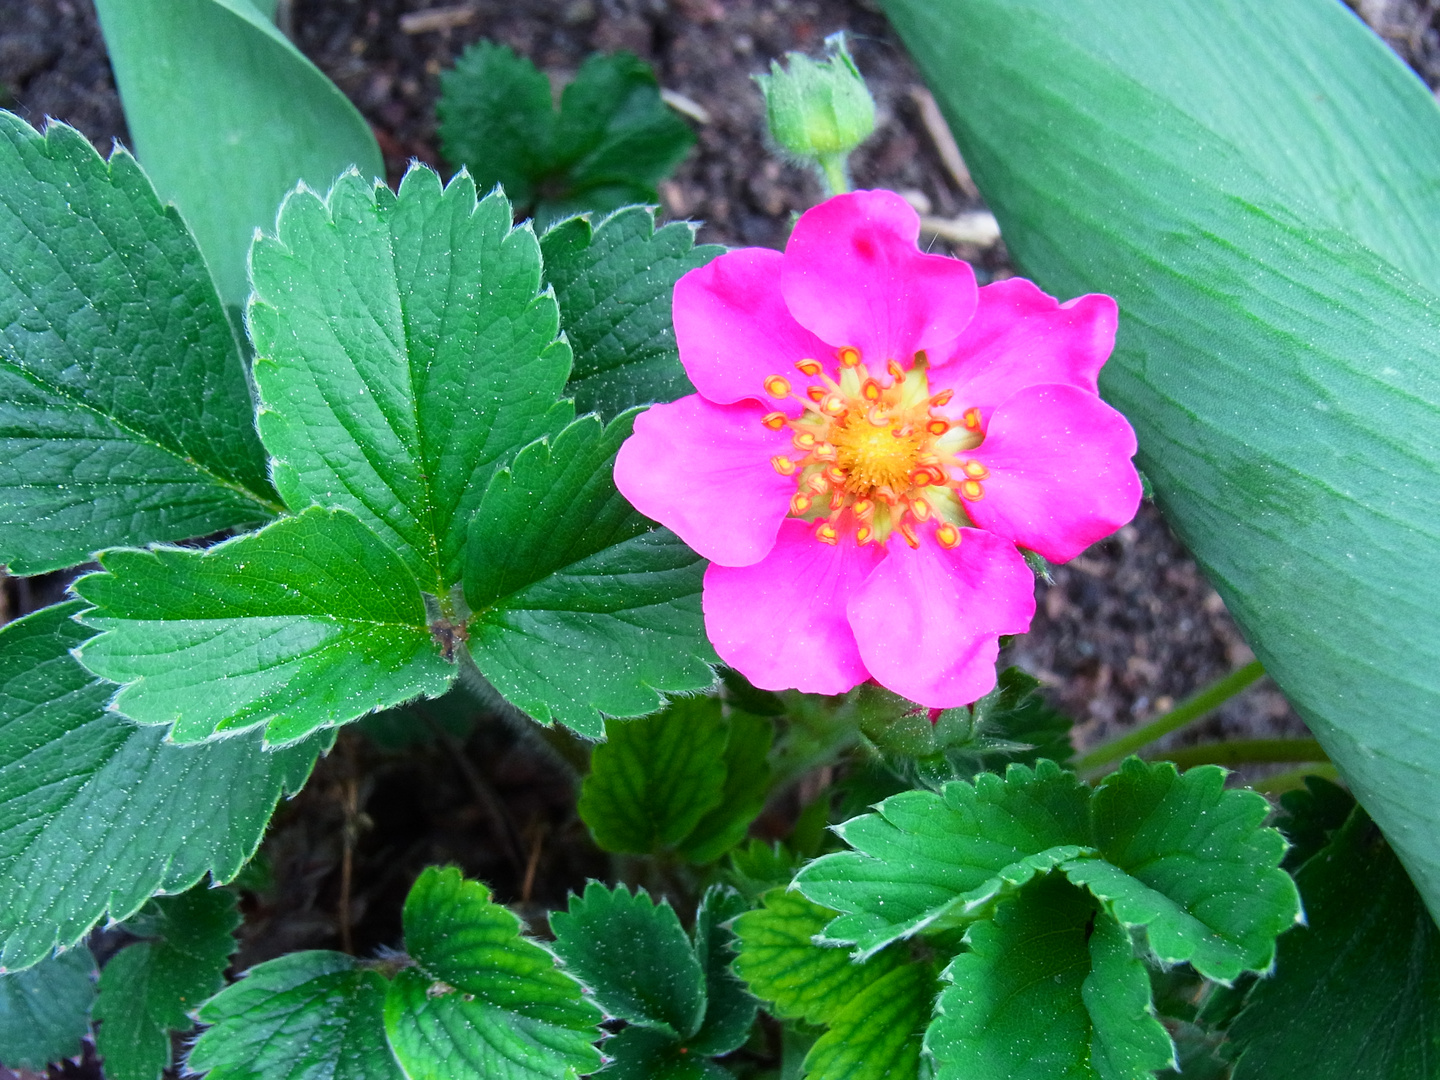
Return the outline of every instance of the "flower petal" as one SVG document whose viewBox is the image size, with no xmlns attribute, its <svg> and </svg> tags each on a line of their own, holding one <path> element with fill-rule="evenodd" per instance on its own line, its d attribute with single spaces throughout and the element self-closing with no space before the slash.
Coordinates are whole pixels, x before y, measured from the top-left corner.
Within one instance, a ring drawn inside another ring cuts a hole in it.
<svg viewBox="0 0 1440 1080">
<path fill-rule="evenodd" d="M 983 531 L 965 528 L 958 547 L 948 550 L 924 541 L 917 550 L 892 540 L 886 558 L 849 602 L 848 613 L 865 666 L 883 686 L 929 708 L 958 707 L 976 701 L 995 686 L 999 635 L 1026 632 L 1035 611 L 1034 578 L 1023 558 L 1011 543 Z"/>
<path fill-rule="evenodd" d="M 882 370 L 888 358 L 908 365 L 915 351 L 944 345 L 963 331 L 976 309 L 976 289 L 972 267 L 960 260 L 920 253 L 916 245 L 920 219 L 900 196 L 885 191 L 862 191 L 834 197 L 805 212 L 798 220 L 785 251 L 781 285 L 787 305 L 798 322 L 832 345 L 857 347 L 866 362 Z"/>
<path fill-rule="evenodd" d="M 759 563 L 741 568 L 711 564 L 704 578 L 703 607 L 708 635 L 719 656 L 760 688 L 774 690 L 793 688 L 820 694 L 841 694 L 870 677 L 858 652 L 845 607 L 885 554 L 873 545 L 861 547 L 847 540 L 833 546 L 819 542 L 808 525 L 792 518 L 784 522 L 772 551 Z"/>
<path fill-rule="evenodd" d="M 796 382 L 795 362 L 808 357 L 829 361 L 835 351 L 796 322 L 786 306 L 779 286 L 784 255 L 765 248 L 736 249 L 684 275 L 676 284 L 673 299 L 673 317 L 681 361 L 696 390 L 713 402 L 726 404 L 752 398 L 795 415 L 801 407 L 793 401 L 781 406 L 764 393 L 763 382 L 776 373 Z"/>
<path fill-rule="evenodd" d="M 773 432 L 762 425 L 763 408 L 755 404 L 715 405 L 696 394 L 665 404 L 654 405 L 636 417 L 633 434 L 621 446 L 614 467 L 615 484 L 638 511 L 672 529 L 684 542 L 708 560 L 734 566 L 753 564 L 769 553 L 796 488 L 795 479 L 777 474 L 769 459 L 790 449 L 789 432 Z"/>
<path fill-rule="evenodd" d="M 979 407 L 987 418 L 991 410 L 1022 387 L 1039 384 L 1067 384 L 1096 394 L 1098 372 L 1113 351 L 1117 322 L 1117 306 L 1110 296 L 1090 293 L 1062 304 L 1026 279 L 1014 278 L 981 287 L 975 317 L 951 348 L 931 356 L 930 385 L 935 392 L 948 388 L 956 394 L 946 410 L 958 417 L 968 408 Z"/>
<path fill-rule="evenodd" d="M 1070 386 L 1047 385 L 1024 388 L 999 406 L 990 419 L 983 445 L 967 454 L 990 470 L 983 482 L 984 497 L 965 506 L 975 524 L 1057 562 L 1066 561 L 1130 521 L 1136 514 L 1143 490 L 1131 458 L 1136 450 L 1136 436 L 1125 418 L 1095 395 Z"/>
</svg>

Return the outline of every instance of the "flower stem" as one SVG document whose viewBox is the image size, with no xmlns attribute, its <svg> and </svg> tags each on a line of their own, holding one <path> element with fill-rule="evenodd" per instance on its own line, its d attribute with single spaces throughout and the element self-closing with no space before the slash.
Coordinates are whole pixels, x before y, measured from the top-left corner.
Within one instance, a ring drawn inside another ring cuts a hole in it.
<svg viewBox="0 0 1440 1080">
<path fill-rule="evenodd" d="M 1330 760 L 1317 741 L 1312 738 L 1280 738 L 1276 739 L 1255 739 L 1203 744 L 1173 749 L 1153 756 L 1173 763 L 1182 769 L 1203 764 L 1233 765 L 1247 763 L 1302 762 L 1322 763 Z"/>
<path fill-rule="evenodd" d="M 1100 745 L 1081 757 L 1075 767 L 1082 775 L 1103 774 L 1109 766 L 1172 732 L 1200 719 L 1256 682 L 1264 673 L 1263 667 L 1257 659 L 1204 688 L 1166 713 L 1135 730 Z"/>
<path fill-rule="evenodd" d="M 852 191 L 844 152 L 819 156 L 818 163 L 831 197 Z"/>
<path fill-rule="evenodd" d="M 1260 780 L 1250 785 L 1253 789 L 1269 795 L 1277 795 L 1287 791 L 1303 787 L 1305 779 L 1310 776 L 1314 776 L 1333 781 L 1339 781 L 1338 769 L 1331 763 L 1312 763 L 1293 770 L 1289 770 Z"/>
</svg>

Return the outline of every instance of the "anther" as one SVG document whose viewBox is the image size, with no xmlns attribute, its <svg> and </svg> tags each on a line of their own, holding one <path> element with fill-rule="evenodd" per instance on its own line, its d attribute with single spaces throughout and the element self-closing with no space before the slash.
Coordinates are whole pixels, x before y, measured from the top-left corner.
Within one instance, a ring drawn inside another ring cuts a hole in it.
<svg viewBox="0 0 1440 1080">
<path fill-rule="evenodd" d="M 783 398 L 788 397 L 791 391 L 791 384 L 782 376 L 776 374 L 766 378 L 763 385 L 767 394 L 777 398 Z"/>
<path fill-rule="evenodd" d="M 838 544 L 838 532 L 834 525 L 828 521 L 816 527 L 816 538 L 822 542 L 827 544 L 834 545 Z"/>
<path fill-rule="evenodd" d="M 841 396 L 832 393 L 827 396 L 821 404 L 821 410 L 826 414 L 835 417 L 841 416 L 846 412 L 847 408 L 846 402 Z"/>
<path fill-rule="evenodd" d="M 861 395 L 867 400 L 873 402 L 880 400 L 882 393 L 882 389 L 878 382 L 872 378 L 867 378 L 862 385 L 861 390 Z"/>
<path fill-rule="evenodd" d="M 857 544 L 862 546 L 868 544 L 873 538 L 873 531 L 870 527 L 861 525 L 857 530 L 855 536 Z"/>
<path fill-rule="evenodd" d="M 960 486 L 960 494 L 966 499 L 970 501 L 977 501 L 984 497 L 984 490 L 982 484 L 975 480 L 966 480 Z"/>
<path fill-rule="evenodd" d="M 887 370 L 897 384 L 905 381 L 906 375 L 905 371 L 896 360 L 890 359 L 887 363 Z"/>
<path fill-rule="evenodd" d="M 927 431 L 936 436 L 944 435 L 950 429 L 950 425 L 947 421 L 938 418 L 934 418 L 927 423 Z"/>
<path fill-rule="evenodd" d="M 953 389 L 947 388 L 934 395 L 930 399 L 930 404 L 937 407 L 946 405 L 953 398 L 954 394 Z"/>
<path fill-rule="evenodd" d="M 815 445 L 813 452 L 815 458 L 821 461 L 835 461 L 837 457 L 837 451 L 833 444 L 826 442 L 821 442 Z"/>
<path fill-rule="evenodd" d="M 959 545 L 961 538 L 959 530 L 953 525 L 949 523 L 943 523 L 937 529 L 935 535 L 937 540 L 941 546 L 947 549 L 953 549 Z"/>
<path fill-rule="evenodd" d="M 821 402 L 828 394 L 827 388 L 820 386 L 811 386 L 806 389 L 807 396 L 813 401 L 817 403 Z"/>
<path fill-rule="evenodd" d="M 874 405 L 866 412 L 866 418 L 870 424 L 876 427 L 886 427 L 891 420 L 881 405 Z"/>
<path fill-rule="evenodd" d="M 838 358 L 841 364 L 846 367 L 851 368 L 858 366 L 861 360 L 861 355 L 858 349 L 846 346 L 838 350 Z"/>
<path fill-rule="evenodd" d="M 822 473 L 817 472 L 810 475 L 805 482 L 810 489 L 817 494 L 822 494 L 826 492 L 830 489 L 829 483 Z"/>
<path fill-rule="evenodd" d="M 898 527 L 898 530 L 909 546 L 913 549 L 919 548 L 919 539 L 909 521 L 902 520 Z"/>
<path fill-rule="evenodd" d="M 832 512 L 840 510 L 844 507 L 846 497 L 844 491 L 837 490 L 832 493 L 829 505 Z"/>
<path fill-rule="evenodd" d="M 810 358 L 804 358 L 795 363 L 795 367 L 803 374 L 809 377 L 814 377 L 822 373 L 823 367 L 817 360 Z"/>
<path fill-rule="evenodd" d="M 981 426 L 981 420 L 980 409 L 972 407 L 965 412 L 963 416 L 963 422 L 965 427 L 972 431 L 978 431 Z"/>
<path fill-rule="evenodd" d="M 824 475 L 829 483 L 838 487 L 842 486 L 846 483 L 847 476 L 846 471 L 837 466 L 833 465 L 824 470 Z"/>
<path fill-rule="evenodd" d="M 796 465 L 794 461 L 784 456 L 778 455 L 771 458 L 772 465 L 778 473 L 785 476 L 789 476 L 794 474 L 796 470 Z"/>
<path fill-rule="evenodd" d="M 918 521 L 923 522 L 927 521 L 931 515 L 931 508 L 928 502 L 922 498 L 916 498 L 911 500 L 910 505 L 910 511 Z"/>
<path fill-rule="evenodd" d="M 802 515 L 808 511 L 812 503 L 812 497 L 798 491 L 792 498 L 790 504 L 790 514 L 797 516 Z"/>
<path fill-rule="evenodd" d="M 967 478 L 974 480 L 984 480 L 989 476 L 988 469 L 981 462 L 972 459 L 964 462 L 962 468 Z"/>
<path fill-rule="evenodd" d="M 872 512 L 874 508 L 874 504 L 872 500 L 867 498 L 861 498 L 856 501 L 852 507 L 853 512 L 859 517 L 864 518 L 869 516 Z"/>
<path fill-rule="evenodd" d="M 792 438 L 792 443 L 796 448 L 808 451 L 814 448 L 817 442 L 816 436 L 812 432 L 804 431 L 796 433 Z"/>
<path fill-rule="evenodd" d="M 787 419 L 786 414 L 777 411 L 766 414 L 762 420 L 762 424 L 770 430 L 778 431 L 786 425 Z"/>
</svg>

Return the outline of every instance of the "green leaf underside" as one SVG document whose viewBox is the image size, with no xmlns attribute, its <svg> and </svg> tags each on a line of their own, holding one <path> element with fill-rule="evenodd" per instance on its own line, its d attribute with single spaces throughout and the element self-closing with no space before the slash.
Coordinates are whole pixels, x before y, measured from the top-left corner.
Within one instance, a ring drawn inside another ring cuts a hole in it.
<svg viewBox="0 0 1440 1080">
<path fill-rule="evenodd" d="M 649 66 L 629 53 L 589 56 L 563 92 L 558 116 L 552 109 L 549 80 L 529 62 L 502 46 L 482 41 L 466 50 L 452 71 L 442 76 L 442 96 L 437 106 L 442 149 L 448 161 L 466 166 L 483 189 L 501 183 L 519 205 L 535 206 L 537 217 L 546 221 L 584 210 L 613 210 L 625 204 L 656 201 L 655 186 L 684 156 L 695 139 L 689 128 L 662 103 L 655 77 Z"/>
<path fill-rule="evenodd" d="M 192 1027 L 191 1012 L 223 986 L 223 974 L 236 944 L 232 934 L 240 922 L 234 893 L 197 886 L 178 896 L 153 899 L 125 928 L 147 939 L 128 946 L 110 958 L 100 976 L 94 1014 L 97 1021 L 96 1049 L 103 1062 L 107 1080 L 156 1080 L 171 1063 L 171 1031 L 187 1031 Z"/>
<path fill-rule="evenodd" d="M 606 741 L 596 746 L 591 756 L 591 770 L 582 783 L 577 810 L 601 848 L 616 852 L 651 854 L 678 845 L 693 833 L 706 814 L 719 808 L 724 797 L 728 771 L 716 765 L 725 761 L 729 731 L 717 698 L 703 697 L 676 700 L 661 712 L 637 719 L 606 722 Z"/>
<path fill-rule="evenodd" d="M 807 900 L 802 894 L 781 888 L 765 894 L 762 908 L 741 915 L 734 925 L 741 949 L 734 968 L 757 996 L 765 1000 L 776 1017 L 816 1024 L 827 1024 L 867 988 L 905 964 L 905 954 L 899 946 L 886 949 L 864 961 L 855 962 L 844 947 L 818 944 L 815 940 L 837 913 Z"/>
<path fill-rule="evenodd" d="M 1150 985 L 1144 965 L 1134 954 L 1127 932 L 1100 910 L 1093 898 L 1053 873 L 1001 902 L 993 919 L 975 923 L 965 937 L 971 950 L 955 958 L 943 975 L 952 984 L 941 993 L 924 1044 L 938 1062 L 938 1080 L 1004 1077 L 1008 1080 L 1149 1080 L 1153 1072 L 1172 1063 L 1173 1052 L 1169 1036 L 1150 1010 Z"/>
<path fill-rule="evenodd" d="M 179 744 L 264 724 L 267 745 L 287 745 L 315 731 L 421 695 L 439 696 L 453 680 L 454 666 L 443 659 L 431 635 L 421 593 L 399 557 L 348 511 L 313 508 L 202 552 L 188 549 L 111 550 L 100 559 L 105 571 L 79 580 L 74 591 L 96 607 L 83 618 L 102 634 L 82 647 L 82 661 L 94 672 L 123 685 L 114 706 L 141 724 L 171 724 L 171 738 Z"/>
<path fill-rule="evenodd" d="M 704 971 L 674 911 L 667 902 L 655 903 L 643 889 L 632 895 L 623 884 L 612 890 L 598 882 L 589 882 L 582 896 L 572 896 L 567 910 L 550 915 L 556 950 L 571 974 L 584 983 L 607 1014 L 640 1025 L 657 1027 L 682 1040 L 696 1034 L 704 1018 L 707 998 Z"/>
<path fill-rule="evenodd" d="M 772 722 L 767 718 L 736 712 L 728 716 L 728 736 L 724 751 L 724 784 L 720 802 L 705 814 L 679 844 L 677 850 L 690 861 L 701 864 L 716 860 L 744 839 L 751 824 L 764 808 L 769 793 L 771 772 L 768 762 L 774 731 Z"/>
<path fill-rule="evenodd" d="M 403 914 L 406 947 L 418 966 L 402 970 L 391 984 L 385 1006 L 385 1028 L 392 1050 L 410 1080 L 461 1080 L 466 1077 L 488 1080 L 574 1076 L 599 1069 L 601 1057 L 591 1044 L 599 1037 L 600 1011 L 582 997 L 580 985 L 556 967 L 553 955 L 520 935 L 520 922 L 512 913 L 490 901 L 488 889 L 477 882 L 464 880 L 455 868 L 425 869 L 408 896 Z"/>
<path fill-rule="evenodd" d="M 1229 982 L 1244 970 L 1264 971 L 1272 960 L 1275 937 L 1300 917 L 1294 882 L 1278 867 L 1286 845 L 1277 831 L 1263 827 L 1269 804 L 1254 792 L 1224 791 L 1224 770 L 1201 766 L 1181 776 L 1169 764 L 1147 764 L 1132 757 L 1091 795 L 1073 776 L 1042 760 L 1034 770 L 1012 764 L 1004 777 L 981 775 L 974 784 L 948 783 L 941 792 L 906 792 L 885 801 L 874 814 L 855 819 L 836 830 L 856 850 L 825 856 L 800 871 L 795 882 L 809 898 L 844 912 L 823 931 L 826 940 L 855 944 L 861 956 L 903 937 L 984 917 L 995 900 L 1028 883 L 1035 874 L 1058 868 L 1075 884 L 1088 888 L 1125 927 L 1145 927 L 1151 948 L 1164 963 L 1189 962 L 1205 976 Z"/>
<path fill-rule="evenodd" d="M 95 961 L 87 948 L 81 946 L 44 959 L 28 970 L 0 975 L 0 1064 L 39 1071 L 52 1062 L 80 1054 L 82 1037 L 88 1032 L 90 1011 L 95 997 Z"/>
<path fill-rule="evenodd" d="M 600 1075 L 607 1080 L 727 1080 L 732 1074 L 665 1031 L 649 1027 L 630 1026 L 606 1041 L 603 1050 L 612 1059 Z"/>
<path fill-rule="evenodd" d="M 674 284 L 688 271 L 704 265 L 723 252 L 721 245 L 694 246 L 694 225 L 674 222 L 656 230 L 653 210 L 637 207 L 621 210 L 594 226 L 588 218 L 572 218 L 557 224 L 540 238 L 545 280 L 554 288 L 565 332 L 575 355 L 568 388 L 580 412 L 598 411 L 607 420 L 637 405 L 671 401 L 694 391 L 679 361 L 671 314 Z"/>
<path fill-rule="evenodd" d="M 574 414 L 568 403 L 556 403 L 570 371 L 570 349 L 557 339 L 559 314 L 553 297 L 540 294 L 540 248 L 530 228 L 511 228 L 509 203 L 498 193 L 477 202 L 474 182 L 462 173 L 443 189 L 435 172 L 417 165 L 406 174 L 397 195 L 352 173 L 341 177 L 325 199 L 302 187 L 287 198 L 279 214 L 276 236 L 257 239 L 251 256 L 255 290 L 247 320 L 256 347 L 255 377 L 261 400 L 259 430 L 272 459 L 275 484 L 293 510 L 315 503 L 349 509 L 398 552 L 423 590 L 442 598 L 459 579 L 467 527 L 492 474 L 518 448 L 563 426 Z"/>
<path fill-rule="evenodd" d="M 604 428 L 593 416 L 580 419 L 552 439 L 527 446 L 490 484 L 470 530 L 463 588 L 474 617 L 470 627 L 470 651 L 483 675 L 510 701 L 542 723 L 558 721 L 593 739 L 603 735 L 601 713 L 621 717 L 645 715 L 664 705 L 664 694 L 702 690 L 713 683 L 714 654 L 704 634 L 700 600 L 704 562 L 667 530 L 660 529 L 634 511 L 613 486 L 613 456 L 630 432 L 634 413 L 626 413 Z"/>
<path fill-rule="evenodd" d="M 829 1019 L 830 1029 L 817 1040 L 805 1058 L 806 1077 L 812 1080 L 909 1080 L 918 1076 L 925 1026 L 929 1022 L 936 991 L 936 980 L 930 964 L 906 963 L 870 983 Z"/>
<path fill-rule="evenodd" d="M 1263 7 L 1229 0 L 1202 6 L 1171 0 L 1141 9 L 1094 0 L 1068 4 L 974 0 L 947 6 L 890 0 L 886 8 L 930 81 L 1019 264 L 1046 289 L 1065 297 L 1093 290 L 1113 293 L 1126 317 L 1103 387 L 1138 429 L 1143 467 L 1172 525 L 1201 562 L 1260 657 L 1414 873 L 1433 913 L 1440 910 L 1440 801 L 1419 797 L 1440 778 L 1440 637 L 1429 631 L 1440 602 L 1440 491 L 1432 481 L 1440 461 L 1440 245 L 1430 224 L 1440 215 L 1440 123 L 1432 96 L 1348 10 L 1315 0 L 1278 0 Z"/>
<path fill-rule="evenodd" d="M 706 992 L 706 1009 L 703 1026 L 686 1044 L 697 1054 L 719 1055 L 731 1052 L 744 1044 L 754 1023 L 758 1004 L 733 969 L 738 941 L 729 924 L 748 909 L 749 905 L 738 891 L 728 886 L 712 885 L 705 891 L 697 911 L 694 933 L 695 953 L 704 972 Z"/>
<path fill-rule="evenodd" d="M 188 1056 L 187 1066 L 193 1072 L 207 1072 L 212 1080 L 406 1080 L 387 1046 L 384 1031 L 385 977 L 345 954 L 306 950 L 252 967 L 241 980 L 210 1000 L 198 1014 L 203 1023 L 214 1025 L 203 1033 Z"/>
<path fill-rule="evenodd" d="M 38 573 L 84 562 L 94 551 L 117 544 L 180 540 L 263 520 L 277 509 L 252 421 L 252 408 L 239 351 L 204 261 L 175 209 L 163 207 L 133 157 L 118 149 L 106 163 L 76 130 L 53 122 L 42 137 L 12 113 L 0 114 L 0 357 L 0 559 L 15 573 Z"/>
<path fill-rule="evenodd" d="M 1256 984 L 1246 1007 L 1230 1028 L 1231 1041 L 1239 1050 L 1235 1080 L 1257 1080 L 1294 1075 L 1323 1080 L 1368 1076 L 1397 1080 L 1427 1080 L 1435 1075 L 1440 1056 L 1440 932 L 1393 852 L 1363 811 L 1357 808 L 1330 844 L 1306 862 L 1297 875 L 1308 923 L 1280 938 L 1275 975 Z"/>
<path fill-rule="evenodd" d="M 0 895 L 0 965 L 13 969 L 32 965 L 57 946 L 74 945 L 101 918 L 127 919 L 156 891 L 184 891 L 208 872 L 217 882 L 231 879 L 254 852 L 279 795 L 298 790 L 333 735 L 324 732 L 293 747 L 265 752 L 257 731 L 192 747 L 168 744 L 160 727 L 139 727 L 105 707 L 115 688 L 89 674 L 69 653 L 94 634 L 70 619 L 85 606 L 75 601 L 39 611 L 0 630 Z"/>
</svg>

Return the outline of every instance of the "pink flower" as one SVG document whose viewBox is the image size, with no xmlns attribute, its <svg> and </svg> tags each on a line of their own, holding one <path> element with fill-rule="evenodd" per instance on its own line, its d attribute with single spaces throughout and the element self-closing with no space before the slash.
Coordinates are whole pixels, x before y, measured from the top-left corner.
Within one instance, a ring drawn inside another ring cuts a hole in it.
<svg viewBox="0 0 1440 1080">
<path fill-rule="evenodd" d="M 998 636 L 1027 631 L 1034 612 L 1033 577 L 1016 544 L 1062 563 L 1132 519 L 1140 498 L 1133 430 L 1097 393 L 1096 377 L 1113 346 L 1117 307 L 1107 295 L 1089 295 L 1061 304 L 1027 281 L 1013 278 L 977 290 L 969 264 L 917 250 L 919 218 L 899 196 L 877 190 L 834 197 L 801 216 L 785 251 L 737 249 L 682 277 L 674 292 L 674 318 L 681 360 L 698 393 L 644 412 L 616 458 L 615 483 L 639 511 L 669 527 L 709 561 L 702 599 L 708 633 L 720 657 L 762 688 L 838 694 L 870 678 L 928 708 L 972 703 L 994 686 Z"/>
</svg>

